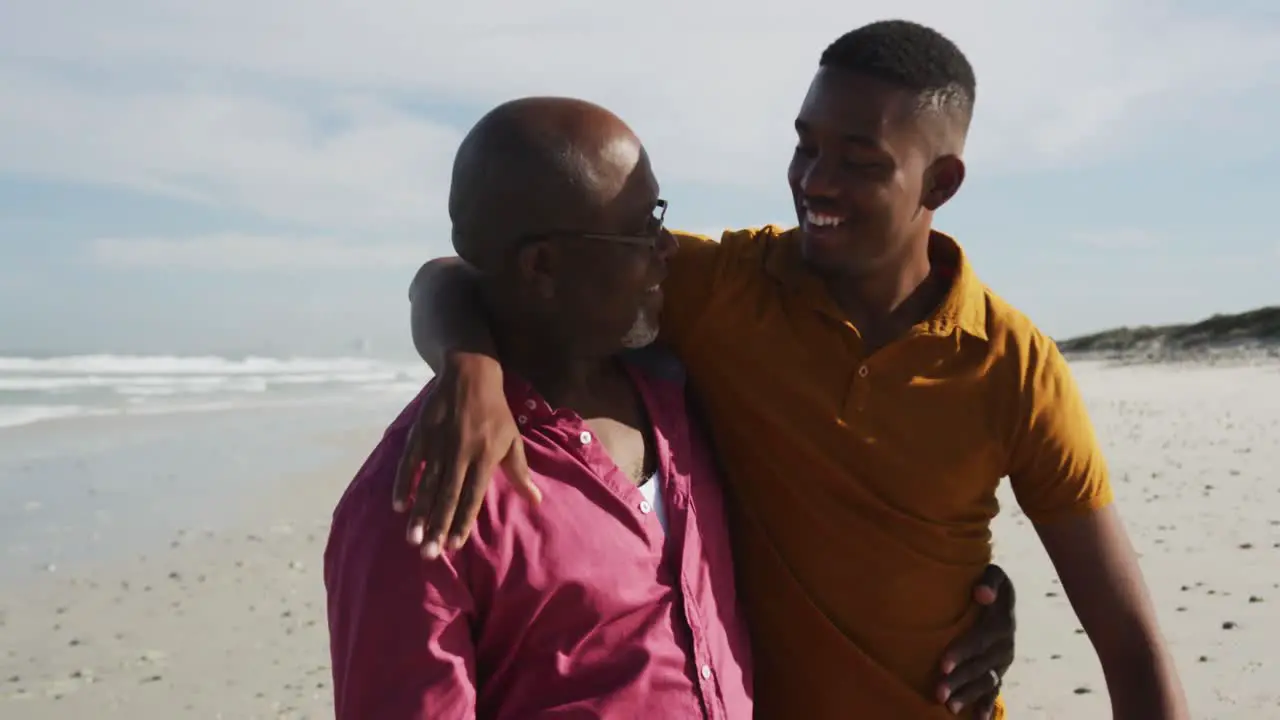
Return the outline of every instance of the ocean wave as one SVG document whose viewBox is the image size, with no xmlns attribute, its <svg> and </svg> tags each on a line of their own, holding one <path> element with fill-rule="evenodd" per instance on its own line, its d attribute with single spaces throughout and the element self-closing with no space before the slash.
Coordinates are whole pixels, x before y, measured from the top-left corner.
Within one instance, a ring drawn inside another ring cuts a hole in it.
<svg viewBox="0 0 1280 720">
<path fill-rule="evenodd" d="M 90 413 L 90 409 L 74 405 L 62 406 L 32 405 L 20 406 L 12 406 L 0 405 L 0 428 L 10 428 L 55 419 L 83 416 Z"/>
<path fill-rule="evenodd" d="M 0 391 L 25 391 L 66 392 L 91 388 L 109 388 L 125 394 L 179 393 L 183 392 L 202 393 L 222 391 L 251 392 L 263 392 L 273 385 L 289 386 L 335 384 L 356 385 L 395 382 L 404 379 L 408 372 L 404 370 L 387 369 L 382 371 L 351 372 L 308 372 L 267 374 L 185 375 L 181 374 L 161 375 L 94 374 L 84 375 L 41 373 L 0 375 Z"/>
<path fill-rule="evenodd" d="M 379 393 L 411 395 L 431 374 L 424 364 L 394 363 L 366 358 L 298 358 L 187 356 L 80 355 L 44 358 L 0 356 L 0 428 L 84 415 L 188 412 L 283 402 L 306 402 L 308 398 L 347 393 Z"/>
<path fill-rule="evenodd" d="M 280 358 L 260 357 L 228 358 L 215 356 L 129 355 L 102 354 L 65 356 L 42 358 L 0 356 L 0 374 L 20 373 L 25 374 L 130 375 L 164 375 L 297 374 L 367 372 L 385 369 L 390 364 L 375 359 L 346 357 L 330 358 Z"/>
</svg>

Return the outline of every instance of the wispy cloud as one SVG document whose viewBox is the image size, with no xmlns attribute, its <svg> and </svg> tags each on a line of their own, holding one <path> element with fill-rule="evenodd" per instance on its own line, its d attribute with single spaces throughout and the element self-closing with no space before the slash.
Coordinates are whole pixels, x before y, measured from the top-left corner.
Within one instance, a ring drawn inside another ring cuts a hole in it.
<svg viewBox="0 0 1280 720">
<path fill-rule="evenodd" d="M 90 258 L 97 263 L 113 267 L 247 271 L 267 271 L 309 269 L 348 269 L 381 268 L 399 269 L 412 268 L 425 258 L 422 246 L 405 243 L 370 243 L 345 242 L 330 238 L 315 238 L 219 234 L 181 238 L 99 238 L 91 242 L 89 248 Z"/>
<path fill-rule="evenodd" d="M 586 14 L 571 0 L 526 3 L 486 0 L 441 5 L 413 0 L 262 0 L 118 0 L 112 3 L 48 0 L 13 4 L 0 25 L 0 173 L 109 186 L 185 200 L 266 221 L 228 229 L 270 231 L 99 238 L 87 246 L 93 261 L 112 266 L 250 271 L 305 267 L 413 267 L 432 252 L 409 238 L 443 238 L 449 168 L 457 142 L 474 114 L 512 95 L 577 94 L 619 111 L 646 140 L 662 180 L 775 192 L 791 147 L 791 121 L 823 47 L 842 31 L 881 17 L 909 17 L 937 26 L 961 44 L 978 68 L 979 110 L 969 154 L 975 176 L 1104 163 L 1179 135 L 1178 118 L 1249 114 L 1254 130 L 1215 138 L 1215 154 L 1254 153 L 1275 139 L 1269 128 L 1280 122 L 1280 104 L 1257 101 L 1280 82 L 1280 23 L 1244 13 L 1207 16 L 1181 3 L 1111 0 L 1055 4 L 981 0 L 960 5 L 942 0 L 879 0 L 858 4 L 828 0 L 654 1 L 645 5 L 599 2 Z M 1153 248 L 1158 239 L 1134 229 L 1085 234 L 1079 241 L 1098 249 Z"/>
<path fill-rule="evenodd" d="M 1111 0 L 1050 4 L 989 0 L 958 5 L 940 0 L 851 4 L 832 0 L 708 2 L 597 3 L 588 14 L 570 0 L 525 3 L 485 0 L 439 6 L 408 0 L 365 2 L 123 0 L 107 3 L 50 0 L 14 6 L 0 32 L 0 170 L 111 184 L 185 197 L 305 224 L 390 225 L 438 220 L 447 168 L 460 131 L 411 108 L 420 99 L 482 107 L 517 94 L 577 94 L 609 105 L 633 123 L 650 145 L 664 178 L 772 188 L 789 151 L 789 124 L 823 46 L 842 30 L 884 16 L 905 16 L 931 23 L 952 35 L 971 54 L 980 76 L 979 119 L 971 149 L 980 172 L 1017 172 L 1064 164 L 1089 164 L 1165 129 L 1149 122 L 1178 108 L 1225 107 L 1277 80 L 1270 69 L 1280 66 L 1280 27 L 1246 15 L 1205 17 L 1182 4 Z"/>
<path fill-rule="evenodd" d="M 443 215 L 439 196 L 447 186 L 448 168 L 458 137 L 457 131 L 363 96 L 328 96 L 302 106 L 245 90 L 103 88 L 35 70 L 0 66 L 0 170 L 50 178 L 124 187 L 257 214 L 266 218 L 310 225 L 337 225 L 371 230 L 415 226 Z"/>
</svg>

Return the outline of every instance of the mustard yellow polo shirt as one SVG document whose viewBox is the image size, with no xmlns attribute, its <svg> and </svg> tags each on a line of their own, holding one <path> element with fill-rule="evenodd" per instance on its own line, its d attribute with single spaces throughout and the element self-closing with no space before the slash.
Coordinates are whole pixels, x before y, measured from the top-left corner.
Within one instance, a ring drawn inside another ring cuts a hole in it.
<svg viewBox="0 0 1280 720">
<path fill-rule="evenodd" d="M 684 359 L 724 461 L 734 513 L 735 558 L 754 639 L 757 717 L 794 720 L 814 718 L 953 718 L 933 697 L 941 654 L 973 621 L 972 587 L 991 558 L 990 523 L 999 510 L 995 489 L 1008 476 L 1020 506 L 1033 522 L 1041 523 L 1102 507 L 1112 500 L 1105 464 L 1079 392 L 1056 345 L 978 280 L 953 239 L 935 233 L 934 255 L 951 259 L 954 284 L 936 312 L 905 337 L 867 356 L 858 334 L 801 260 L 797 232 L 771 227 L 725 233 L 720 241 L 677 233 L 680 249 L 670 263 L 662 337 Z"/>
</svg>

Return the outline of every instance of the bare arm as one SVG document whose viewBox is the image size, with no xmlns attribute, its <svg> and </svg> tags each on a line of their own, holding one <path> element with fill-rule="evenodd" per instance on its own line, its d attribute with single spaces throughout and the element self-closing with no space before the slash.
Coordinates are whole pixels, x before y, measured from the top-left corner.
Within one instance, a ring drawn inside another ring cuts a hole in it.
<svg viewBox="0 0 1280 720">
<path fill-rule="evenodd" d="M 1183 691 L 1163 639 L 1133 547 L 1113 504 L 1109 473 L 1081 395 L 1063 357 L 1052 342 L 1040 336 L 1030 343 L 1026 376 L 1021 391 L 1023 410 L 1009 474 L 1018 502 L 1034 524 L 1080 622 L 1096 650 L 1106 678 L 1114 717 L 1126 720 L 1184 720 L 1189 717 Z"/>
<path fill-rule="evenodd" d="M 1128 535 L 1115 508 L 1107 507 L 1076 517 L 1035 525 L 1043 544 L 1055 567 L 1066 594 L 1101 661 L 1112 705 L 1113 717 L 1128 720 L 1184 720 L 1190 717 L 1179 678 L 1157 623 L 1156 614 Z"/>
<path fill-rule="evenodd" d="M 535 503 L 542 497 L 531 480 L 518 427 L 505 398 L 503 375 L 489 321 L 483 309 L 475 271 L 458 257 L 435 259 L 421 266 L 409 288 L 412 336 L 416 350 L 437 374 L 435 389 L 422 405 L 399 469 L 392 499 L 395 509 L 408 512 L 408 541 L 422 547 L 424 556 L 436 558 L 446 545 L 459 548 L 468 536 L 495 469 L 500 466 L 522 496 Z M 691 336 L 708 301 L 719 262 L 719 244 L 698 236 L 678 235 L 679 259 L 671 258 L 666 283 L 667 306 L 678 305 L 682 312 L 664 315 L 664 338 L 668 340 Z"/>
<path fill-rule="evenodd" d="M 489 323 L 478 294 L 478 285 L 474 270 L 464 261 L 456 257 L 434 259 L 424 264 L 416 274 L 409 288 L 409 298 L 411 306 L 411 331 L 415 348 L 436 374 L 444 373 L 447 354 L 460 353 L 496 358 L 497 354 Z"/>
<path fill-rule="evenodd" d="M 422 402 L 397 473 L 392 500 L 397 511 L 409 511 L 407 537 L 411 544 L 421 546 L 424 557 L 437 558 L 445 547 L 461 547 L 470 532 L 496 468 L 502 466 L 519 492 L 534 504 L 542 498 L 530 477 L 523 450 L 523 441 L 505 398 L 503 375 L 489 323 L 481 301 L 475 271 L 458 257 L 430 260 L 419 269 L 410 286 L 411 328 L 415 349 L 437 374 L 433 392 Z"/>
</svg>

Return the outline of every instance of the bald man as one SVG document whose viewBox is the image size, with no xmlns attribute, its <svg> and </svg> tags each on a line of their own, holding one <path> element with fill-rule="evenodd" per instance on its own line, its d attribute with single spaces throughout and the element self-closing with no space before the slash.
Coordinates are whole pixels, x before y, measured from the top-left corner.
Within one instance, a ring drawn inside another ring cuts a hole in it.
<svg viewBox="0 0 1280 720">
<path fill-rule="evenodd" d="M 661 226 L 665 206 L 642 144 L 620 119 L 595 106 L 575 100 L 542 98 L 508 102 L 486 115 L 465 138 L 456 157 L 450 199 L 454 248 L 479 272 L 478 296 L 492 319 L 504 371 L 506 403 L 519 420 L 528 467 L 543 495 L 536 510 L 502 480 L 490 485 L 470 543 L 429 563 L 404 539 L 404 520 L 387 504 L 408 434 L 431 385 L 394 421 L 337 506 L 325 559 L 336 710 L 338 720 L 574 717 L 591 718 L 749 718 L 752 714 L 749 640 L 737 603 L 723 500 L 711 454 L 700 430 L 688 422 L 680 367 L 660 356 L 635 353 L 620 361 L 619 352 L 644 348 L 656 338 L 666 260 L 676 248 Z"/>
</svg>

